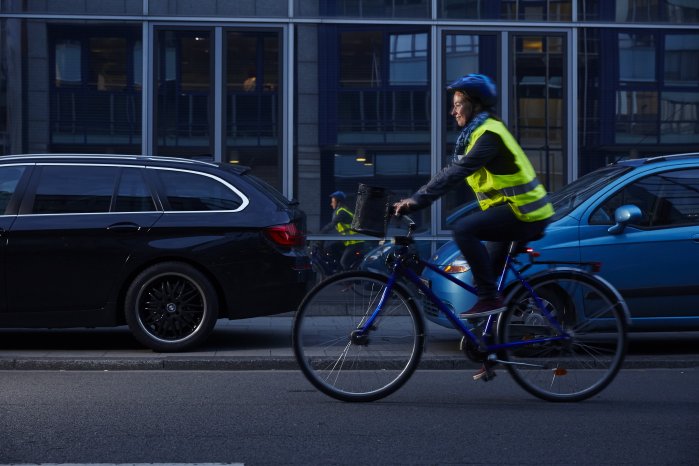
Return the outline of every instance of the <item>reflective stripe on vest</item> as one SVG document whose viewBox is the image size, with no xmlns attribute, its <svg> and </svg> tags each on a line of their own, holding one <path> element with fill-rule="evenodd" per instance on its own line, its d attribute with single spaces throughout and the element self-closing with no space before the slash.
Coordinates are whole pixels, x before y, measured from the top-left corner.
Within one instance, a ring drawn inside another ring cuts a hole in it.
<svg viewBox="0 0 699 466">
<path fill-rule="evenodd" d="M 541 208 L 546 206 L 549 202 L 548 195 L 541 198 L 526 204 L 518 205 L 517 208 L 524 214 L 530 214 L 535 211 Z M 476 193 L 476 197 L 478 201 L 495 200 L 501 197 L 500 192 L 496 191 L 489 191 L 486 193 Z M 537 182 L 534 187 L 538 186 L 542 183 Z M 514 196 L 514 194 L 507 194 L 508 197 Z M 524 191 L 520 194 L 526 193 L 528 191 Z"/>
<path fill-rule="evenodd" d="M 351 223 L 346 224 L 344 223 L 336 223 L 336 229 L 340 235 L 353 235 L 358 233 L 352 230 L 351 229 Z M 350 210 L 345 207 L 339 207 L 335 212 L 336 215 L 342 212 L 346 212 L 353 219 L 354 215 Z M 364 242 L 361 240 L 348 240 L 343 242 L 343 246 L 350 246 L 348 245 Z"/>
<path fill-rule="evenodd" d="M 491 189 L 486 192 L 477 194 L 482 194 L 488 197 L 495 197 L 499 195 L 504 195 L 509 197 L 513 197 L 519 195 L 524 194 L 535 189 L 536 188 L 541 185 L 538 179 L 536 179 L 524 184 L 501 188 L 503 189 L 497 190 Z"/>
<path fill-rule="evenodd" d="M 491 118 L 474 131 L 470 142 L 466 149 L 465 154 L 474 146 L 479 137 L 487 131 L 498 134 L 507 148 L 515 158 L 515 163 L 519 169 L 516 173 L 507 175 L 495 175 L 483 167 L 465 179 L 473 190 L 480 205 L 483 210 L 495 205 L 506 203 L 510 205 L 517 218 L 524 221 L 534 221 L 543 220 L 552 216 L 554 212 L 546 191 L 544 187 L 539 181 L 531 164 L 519 145 L 503 124 L 497 120 Z"/>
</svg>

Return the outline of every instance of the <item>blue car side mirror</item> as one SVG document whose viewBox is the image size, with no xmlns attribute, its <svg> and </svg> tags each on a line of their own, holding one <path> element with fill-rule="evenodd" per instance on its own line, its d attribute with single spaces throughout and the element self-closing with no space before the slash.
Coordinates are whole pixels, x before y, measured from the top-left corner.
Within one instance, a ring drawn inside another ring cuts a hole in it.
<svg viewBox="0 0 699 466">
<path fill-rule="evenodd" d="M 619 234 L 623 232 L 627 225 L 633 221 L 640 220 L 642 217 L 642 213 L 639 207 L 632 205 L 625 205 L 618 207 L 615 211 L 615 224 L 607 230 L 611 234 Z"/>
</svg>

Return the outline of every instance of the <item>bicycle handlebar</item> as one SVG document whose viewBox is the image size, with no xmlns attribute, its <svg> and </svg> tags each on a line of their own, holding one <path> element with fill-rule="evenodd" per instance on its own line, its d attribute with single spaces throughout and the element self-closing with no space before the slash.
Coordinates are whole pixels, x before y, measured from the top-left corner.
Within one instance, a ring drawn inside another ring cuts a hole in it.
<svg viewBox="0 0 699 466">
<path fill-rule="evenodd" d="M 397 215 L 394 214 L 390 216 L 399 219 L 403 219 L 408 222 L 408 231 L 406 235 L 402 236 L 399 235 L 394 238 L 404 238 L 412 242 L 412 237 L 417 228 L 417 224 L 412 220 L 412 218 L 407 215 L 403 214 Z"/>
<path fill-rule="evenodd" d="M 409 216 L 405 215 L 405 219 L 409 222 L 408 228 L 408 232 L 407 236 L 412 238 L 412 236 L 415 231 L 417 226 L 416 224 Z"/>
</svg>

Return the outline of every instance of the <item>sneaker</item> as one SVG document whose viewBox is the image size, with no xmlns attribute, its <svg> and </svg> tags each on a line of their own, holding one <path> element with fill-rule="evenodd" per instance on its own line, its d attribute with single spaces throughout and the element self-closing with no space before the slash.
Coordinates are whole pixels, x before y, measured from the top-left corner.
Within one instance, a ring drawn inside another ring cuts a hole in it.
<svg viewBox="0 0 699 466">
<path fill-rule="evenodd" d="M 501 296 L 496 296 L 498 297 L 481 299 L 469 310 L 460 314 L 460 319 L 468 319 L 485 316 L 502 312 L 507 308 Z"/>
<path fill-rule="evenodd" d="M 473 375 L 473 381 L 482 380 L 486 382 L 492 380 L 497 375 L 495 371 L 491 368 L 486 366 L 484 363 L 481 368 Z"/>
</svg>

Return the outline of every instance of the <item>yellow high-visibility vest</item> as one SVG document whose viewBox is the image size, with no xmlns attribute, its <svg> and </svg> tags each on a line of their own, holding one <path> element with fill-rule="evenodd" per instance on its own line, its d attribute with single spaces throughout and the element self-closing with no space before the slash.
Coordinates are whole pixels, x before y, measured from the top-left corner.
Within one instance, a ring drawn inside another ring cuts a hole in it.
<svg viewBox="0 0 699 466">
<path fill-rule="evenodd" d="M 340 235 L 353 235 L 358 233 L 352 230 L 351 229 L 351 223 L 342 223 L 338 222 L 335 227 Z M 335 212 L 335 216 L 341 212 L 346 212 L 353 219 L 354 215 L 350 210 L 345 207 L 339 207 Z M 343 242 L 344 246 L 348 246 L 352 244 L 361 243 L 363 240 L 348 240 Z"/>
<path fill-rule="evenodd" d="M 507 203 L 512 209 L 519 220 L 531 222 L 547 219 L 555 213 L 553 207 L 549 200 L 545 187 L 540 183 L 532 166 L 524 152 L 515 139 L 502 122 L 489 117 L 482 125 L 475 129 L 465 150 L 465 157 L 477 141 L 487 130 L 499 135 L 505 145 L 515 157 L 515 163 L 518 168 L 517 173 L 504 175 L 494 174 L 483 167 L 467 177 L 466 181 L 473 190 L 482 210 L 485 210 L 492 206 Z"/>
</svg>

